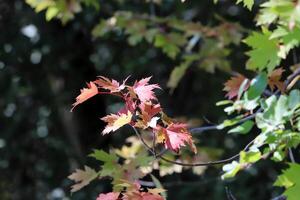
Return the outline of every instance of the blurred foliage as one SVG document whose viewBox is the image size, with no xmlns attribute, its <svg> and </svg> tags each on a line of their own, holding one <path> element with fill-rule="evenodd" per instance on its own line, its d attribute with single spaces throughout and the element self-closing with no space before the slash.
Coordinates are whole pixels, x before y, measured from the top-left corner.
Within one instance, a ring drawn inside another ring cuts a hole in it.
<svg viewBox="0 0 300 200">
<path fill-rule="evenodd" d="M 91 153 L 91 148 L 108 150 L 111 146 L 116 149 L 120 157 L 125 156 L 121 147 L 127 137 L 132 134 L 130 129 L 121 130 L 119 135 L 99 136 L 104 124 L 98 118 L 119 109 L 120 105 L 115 98 L 94 98 L 73 113 L 69 112 L 74 98 L 84 83 L 99 75 L 107 75 L 120 80 L 130 75 L 135 79 L 150 76 L 163 87 L 159 100 L 164 108 L 170 115 L 187 119 L 197 118 L 201 120 L 197 124 L 222 122 L 225 118 L 222 110 L 213 103 L 223 98 L 222 85 L 231 73 L 244 72 L 245 48 L 240 42 L 249 29 L 254 29 L 254 15 L 242 6 L 258 11 L 253 0 L 238 1 L 240 5 L 235 5 L 236 1 L 224 0 L 214 4 L 213 0 L 186 0 L 184 3 L 178 0 L 145 1 L 135 0 L 130 1 L 124 0 L 103 1 L 99 0 L 25 0 L 0 1 L 0 26 L 1 30 L 0 67 L 1 94 L 0 105 L 0 153 L 0 199 L 95 199 L 99 193 L 110 191 L 109 181 L 103 180 L 93 183 L 71 197 L 69 190 L 72 183 L 66 178 L 73 170 L 86 164 L 98 168 L 98 162 L 84 157 Z M 281 190 L 272 189 L 272 185 L 281 166 L 267 160 L 262 161 L 240 173 L 234 181 L 220 181 L 220 169 L 208 167 L 205 174 L 202 167 L 194 169 L 195 175 L 191 169 L 184 170 L 181 174 L 166 175 L 173 171 L 183 171 L 166 165 L 161 168 L 166 176 L 160 179 L 166 189 L 173 192 L 168 193 L 168 199 L 226 199 L 226 187 L 238 199 L 269 199 L 279 194 Z M 244 42 L 255 49 L 249 51 L 249 62 L 256 56 L 263 57 L 263 63 L 249 64 L 249 69 L 260 69 L 270 71 L 299 43 L 289 39 L 291 35 L 299 37 L 298 28 L 289 31 L 291 27 L 299 26 L 299 13 L 295 7 L 291 7 L 292 1 L 288 1 L 283 5 L 276 0 L 264 4 L 257 18 L 257 24 L 268 26 L 274 22 L 280 24 L 270 36 L 272 40 L 264 41 L 270 30 L 254 32 Z M 242 137 L 237 134 L 226 135 L 219 131 L 213 131 L 197 136 L 200 146 L 208 146 L 201 151 L 199 161 L 204 161 L 221 156 L 220 147 L 224 148 L 223 157 L 230 156 L 244 147 L 260 130 L 255 128 L 252 132 Z M 261 94 L 252 94 L 251 103 L 245 96 L 237 103 L 227 110 L 233 111 L 242 104 L 248 108 L 262 104 L 267 108 L 281 105 L 276 97 L 272 97 L 269 105 L 254 98 Z M 243 152 L 240 161 L 225 169 L 234 173 L 246 163 L 256 162 L 260 154 L 254 151 L 249 154 Z M 279 141 L 291 136 L 298 137 L 292 132 L 279 133 Z M 273 112 L 268 116 L 272 122 L 279 117 Z M 282 7 L 287 8 L 285 13 L 278 12 Z M 282 153 L 277 152 L 274 157 L 279 159 Z M 162 174 L 161 170 L 153 173 L 157 175 Z M 259 37 L 259 45 L 257 40 L 250 37 Z M 275 51 L 272 47 L 280 45 Z M 272 55 L 266 57 L 265 51 Z M 291 94 L 285 98 L 293 98 Z M 174 92 L 167 96 L 168 91 Z M 152 177 L 146 177 L 150 182 Z"/>
</svg>

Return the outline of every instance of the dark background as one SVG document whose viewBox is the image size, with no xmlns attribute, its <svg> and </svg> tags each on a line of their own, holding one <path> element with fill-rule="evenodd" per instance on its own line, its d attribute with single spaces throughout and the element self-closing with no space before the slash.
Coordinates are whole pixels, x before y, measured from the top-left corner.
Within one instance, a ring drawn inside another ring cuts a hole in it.
<svg viewBox="0 0 300 200">
<path fill-rule="evenodd" d="M 207 124 L 207 120 L 216 124 L 226 117 L 221 107 L 216 107 L 214 103 L 224 98 L 223 84 L 230 76 L 218 70 L 212 74 L 191 67 L 172 95 L 166 86 L 169 75 L 176 63 L 167 57 L 159 50 L 144 42 L 134 47 L 128 45 L 125 36 L 112 36 L 96 40 L 92 38 L 91 31 L 101 17 L 109 17 L 109 10 L 130 10 L 134 12 L 148 12 L 148 5 L 137 0 L 121 4 L 116 1 L 101 1 L 100 12 L 87 8 L 77 15 L 74 20 L 63 26 L 57 19 L 47 23 L 43 13 L 37 13 L 21 0 L 0 0 L 0 160 L 0 200 L 13 199 L 95 199 L 98 193 L 111 191 L 107 180 L 96 181 L 71 196 L 70 191 L 71 181 L 66 178 L 76 168 L 82 168 L 84 164 L 96 167 L 100 167 L 86 156 L 94 147 L 107 150 L 109 146 L 119 147 L 127 136 L 132 134 L 131 130 L 124 129 L 108 136 L 100 136 L 104 123 L 98 119 L 110 112 L 109 106 L 118 103 L 117 99 L 104 96 L 98 96 L 81 105 L 71 114 L 71 105 L 86 81 L 94 80 L 98 74 L 121 80 L 131 74 L 130 82 L 143 77 L 153 76 L 152 82 L 160 84 L 163 90 L 157 95 L 168 115 L 179 117 L 184 116 L 188 119 L 196 118 Z M 169 199 L 195 199 L 214 200 L 229 199 L 226 190 L 238 199 L 250 199 L 265 200 L 277 195 L 280 191 L 271 186 L 279 171 L 271 161 L 262 161 L 240 174 L 233 180 L 221 182 L 221 167 L 210 167 L 204 175 L 197 176 L 188 171 L 161 179 L 169 194 Z M 257 6 L 252 13 L 233 3 L 236 1 L 222 1 L 215 6 L 211 0 L 188 0 L 184 4 L 176 0 L 168 0 L 156 8 L 157 15 L 162 16 L 174 15 L 180 18 L 188 12 L 196 13 L 194 19 L 205 24 L 214 23 L 214 13 L 219 15 L 230 21 L 241 23 L 245 28 L 255 29 L 253 20 Z M 224 132 L 210 131 L 197 136 L 205 146 L 224 148 L 224 157 L 235 154 L 256 135 L 255 130 L 246 136 L 236 136 L 228 135 Z M 247 48 L 242 44 L 241 47 L 233 47 L 234 56 L 230 57 L 233 69 L 242 73 L 246 57 L 242 54 Z"/>
</svg>

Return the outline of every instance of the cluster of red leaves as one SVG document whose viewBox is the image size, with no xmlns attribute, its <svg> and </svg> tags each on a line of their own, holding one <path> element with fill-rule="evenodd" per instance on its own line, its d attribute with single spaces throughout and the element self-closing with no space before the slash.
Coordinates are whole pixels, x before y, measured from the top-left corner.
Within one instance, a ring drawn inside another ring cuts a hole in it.
<svg viewBox="0 0 300 200">
<path fill-rule="evenodd" d="M 125 192 L 119 193 L 121 192 L 112 192 L 104 194 L 100 194 L 97 199 L 98 200 L 164 200 L 164 198 L 158 194 L 163 191 L 159 190 L 161 189 L 148 189 L 148 192 L 142 191 L 141 186 L 137 183 L 135 183 L 129 186 Z"/>
<path fill-rule="evenodd" d="M 227 99 L 233 99 L 237 97 L 240 89 L 243 83 L 245 82 L 245 85 L 243 89 L 243 92 L 247 90 L 249 88 L 250 84 L 250 80 L 248 79 L 244 76 L 240 74 L 237 74 L 229 79 L 229 80 L 225 82 L 224 86 L 225 86 L 223 90 L 227 92 L 225 96 L 229 98 Z M 272 92 L 277 88 L 278 89 L 283 93 L 285 89 L 284 87 L 284 83 L 282 80 L 281 82 L 282 74 L 285 70 L 281 69 L 283 68 L 279 68 L 275 70 L 268 76 L 268 84 Z"/>
<path fill-rule="evenodd" d="M 157 142 L 164 143 L 165 147 L 176 152 L 180 151 L 180 148 L 186 145 L 186 144 L 190 146 L 194 152 L 196 152 L 191 135 L 187 128 L 186 124 L 182 123 L 176 123 L 164 114 L 153 90 L 161 87 L 157 84 L 149 84 L 150 78 L 152 77 L 145 78 L 135 82 L 132 87 L 126 84 L 127 78 L 122 84 L 115 80 L 100 76 L 98 79 L 87 84 L 87 88 L 83 88 L 80 95 L 76 97 L 76 101 L 73 105 L 72 110 L 78 105 L 98 94 L 111 94 L 122 98 L 125 104 L 125 106 L 115 114 L 110 114 L 100 119 L 108 123 L 102 133 L 107 134 L 115 131 L 127 124 L 139 129 L 150 130 L 157 138 Z"/>
</svg>

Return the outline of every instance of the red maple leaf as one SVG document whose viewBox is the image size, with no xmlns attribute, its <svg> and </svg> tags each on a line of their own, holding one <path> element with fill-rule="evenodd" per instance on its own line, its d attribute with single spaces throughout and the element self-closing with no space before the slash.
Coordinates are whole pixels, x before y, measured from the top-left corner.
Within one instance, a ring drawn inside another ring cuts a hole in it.
<svg viewBox="0 0 300 200">
<path fill-rule="evenodd" d="M 96 81 L 94 81 L 99 87 L 103 89 L 108 90 L 112 93 L 116 92 L 120 92 L 121 90 L 125 89 L 125 84 L 126 80 L 130 77 L 128 77 L 124 80 L 122 84 L 121 84 L 117 81 L 113 79 L 111 80 L 105 77 L 101 76 L 100 75 Z"/>
<path fill-rule="evenodd" d="M 118 111 L 120 112 L 117 113 L 121 114 L 119 113 L 127 113 L 129 111 L 132 113 L 134 113 L 137 107 L 137 105 L 136 101 L 135 101 L 129 96 L 123 98 L 125 102 L 125 107 Z"/>
<path fill-rule="evenodd" d="M 187 124 L 181 123 L 170 123 L 167 128 L 164 128 L 160 127 L 158 133 L 158 134 L 162 134 L 164 138 L 165 147 L 176 152 L 178 152 L 181 147 L 186 146 L 187 143 L 196 154 L 196 150 L 197 151 L 193 142 L 192 137 L 188 130 L 187 129 Z"/>
<path fill-rule="evenodd" d="M 134 125 L 137 127 L 145 129 L 149 127 L 156 127 L 157 119 L 158 121 L 159 117 L 153 117 L 156 115 L 160 112 L 161 112 L 161 109 L 160 104 L 152 104 L 151 100 L 147 102 L 142 102 L 139 106 L 139 107 L 141 111 L 140 115 L 140 119 L 138 119 L 136 124 Z"/>
<path fill-rule="evenodd" d="M 224 84 L 225 86 L 223 90 L 227 92 L 227 93 L 228 94 L 224 95 L 230 99 L 232 99 L 238 96 L 239 90 L 242 84 L 246 79 L 247 81 L 246 87 L 245 85 L 243 92 L 244 91 L 246 91 L 248 89 L 249 85 L 249 80 L 244 76 L 240 74 L 237 75 L 232 77 Z"/>
<path fill-rule="evenodd" d="M 72 104 L 73 106 L 73 108 L 71 109 L 71 113 L 75 107 L 80 104 L 92 97 L 96 95 L 97 93 L 98 95 L 98 89 L 96 85 L 92 82 L 89 83 L 87 83 L 88 88 L 84 88 L 80 90 L 81 94 L 76 97 L 76 102 Z"/>
<path fill-rule="evenodd" d="M 99 195 L 96 200 L 119 200 L 118 196 L 121 194 L 118 192 L 109 192 L 111 193 L 101 194 Z"/>
<path fill-rule="evenodd" d="M 283 93 L 285 88 L 284 83 L 285 82 L 281 81 L 280 80 L 282 76 L 282 74 L 285 70 L 281 68 L 279 68 L 277 69 L 272 72 L 268 78 L 268 84 L 272 92 L 273 90 L 274 92 L 275 87 L 277 88 Z"/>
<path fill-rule="evenodd" d="M 135 84 L 133 86 L 133 90 L 136 95 L 137 95 L 141 102 L 143 102 L 151 100 L 155 100 L 157 99 L 153 91 L 155 89 L 161 89 L 159 85 L 157 84 L 149 84 L 151 77 L 147 77 L 149 78 L 140 79 L 142 80 L 135 82 Z"/>
</svg>

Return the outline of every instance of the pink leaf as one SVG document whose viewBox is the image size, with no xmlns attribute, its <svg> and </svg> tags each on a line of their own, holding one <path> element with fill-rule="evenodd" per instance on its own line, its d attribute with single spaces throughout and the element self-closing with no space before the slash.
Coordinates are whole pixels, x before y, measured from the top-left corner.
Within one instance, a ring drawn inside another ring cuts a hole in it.
<svg viewBox="0 0 300 200">
<path fill-rule="evenodd" d="M 178 152 L 181 147 L 186 146 L 187 143 L 195 153 L 196 151 L 196 149 L 194 144 L 192 138 L 191 134 L 189 133 L 186 127 L 187 127 L 187 125 L 182 123 L 171 123 L 167 128 L 163 128 L 163 132 L 165 139 L 165 147 L 176 152 Z"/>
<path fill-rule="evenodd" d="M 76 101 L 73 105 L 73 108 L 71 109 L 71 113 L 75 107 L 80 104 L 92 97 L 96 95 L 97 93 L 98 95 L 98 89 L 96 85 L 92 82 L 90 82 L 90 83 L 86 85 L 89 87 L 81 89 L 81 94 L 76 97 Z"/>
<path fill-rule="evenodd" d="M 151 100 L 155 100 L 157 99 L 153 91 L 155 89 L 161 89 L 159 85 L 157 84 L 148 84 L 148 83 L 151 78 L 152 77 L 150 77 L 142 79 L 134 84 L 133 89 L 136 94 L 142 103 L 143 102 Z"/>
<path fill-rule="evenodd" d="M 118 200 L 118 197 L 120 193 L 116 192 L 109 192 L 111 193 L 101 194 L 99 195 L 96 200 Z"/>
</svg>

